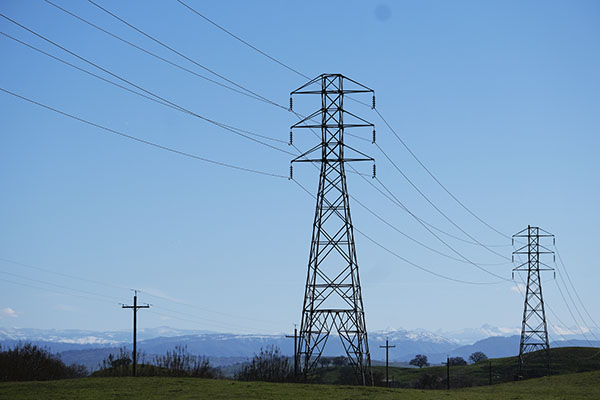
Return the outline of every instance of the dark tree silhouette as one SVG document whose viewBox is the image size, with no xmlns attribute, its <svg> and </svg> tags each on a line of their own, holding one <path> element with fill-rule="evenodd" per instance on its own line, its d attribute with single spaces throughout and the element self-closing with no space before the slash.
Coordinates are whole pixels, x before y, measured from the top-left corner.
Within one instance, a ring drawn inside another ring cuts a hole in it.
<svg viewBox="0 0 600 400">
<path fill-rule="evenodd" d="M 460 366 L 467 365 L 467 362 L 461 357 L 450 357 L 449 360 L 449 365 L 452 366 Z"/>
<path fill-rule="evenodd" d="M 426 355 L 418 354 L 417 354 L 414 359 L 413 359 L 408 363 L 411 365 L 417 366 L 420 368 L 431 365 L 429 363 Z"/>
<path fill-rule="evenodd" d="M 488 360 L 488 357 L 482 352 L 478 351 L 473 353 L 469 356 L 469 360 L 474 364 L 479 363 L 479 362 Z"/>
</svg>

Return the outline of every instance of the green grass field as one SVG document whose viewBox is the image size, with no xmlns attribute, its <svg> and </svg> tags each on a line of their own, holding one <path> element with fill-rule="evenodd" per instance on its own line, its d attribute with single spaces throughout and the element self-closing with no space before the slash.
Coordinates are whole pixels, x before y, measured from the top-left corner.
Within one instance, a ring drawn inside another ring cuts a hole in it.
<svg viewBox="0 0 600 400">
<path fill-rule="evenodd" d="M 600 354 L 597 348 L 558 348 L 551 351 L 553 376 L 514 382 L 514 376 L 518 369 L 515 357 L 491 360 L 494 385 L 489 386 L 489 371 L 487 363 L 451 368 L 450 383 L 455 386 L 460 382 L 472 387 L 449 390 L 391 389 L 376 387 L 347 386 L 326 384 L 283 384 L 190 378 L 162 377 L 140 377 L 136 378 L 102 377 L 41 382 L 18 382 L 0 383 L 0 400 L 41 399 L 87 400 L 92 399 L 279 399 L 411 399 L 419 400 L 440 399 L 452 400 L 457 399 L 507 399 L 514 400 L 537 399 L 560 400 L 585 399 L 600 399 Z M 395 381 L 406 387 L 414 387 L 414 383 L 423 374 L 445 377 L 446 367 L 434 367 L 421 369 L 391 367 L 390 372 Z M 324 368 L 319 371 L 320 377 L 326 383 L 339 381 L 340 368 Z M 529 364 L 533 370 L 545 371 L 543 360 L 534 355 Z M 382 373 L 384 367 L 373 367 Z"/>
<path fill-rule="evenodd" d="M 600 399 L 600 371 L 570 374 L 488 386 L 447 391 L 403 389 L 392 389 L 351 386 L 292 384 L 281 384 L 254 382 L 242 382 L 227 380 L 209 380 L 193 378 L 170 378 L 166 377 L 154 378 L 90 378 L 43 382 L 17 382 L 0 384 L 0 399 L 20 400 L 25 399 L 57 399 L 66 400 L 121 399 L 143 400 L 150 399 L 287 399 L 400 399 L 429 400 L 437 399 L 456 400 L 460 399 L 529 400 L 555 400 Z"/>
<path fill-rule="evenodd" d="M 450 382 L 452 387 L 488 386 L 490 378 L 490 364 L 491 362 L 492 384 L 511 382 L 515 380 L 515 375 L 519 374 L 518 357 L 506 357 L 487 361 L 473 365 L 451 367 L 450 374 Z M 598 348 L 573 347 L 551 348 L 551 367 L 552 375 L 557 375 L 600 370 L 600 356 Z M 420 387 L 416 385 L 422 374 L 440 377 L 439 388 L 445 388 L 446 366 L 436 366 L 422 369 L 416 368 L 390 367 L 390 379 L 396 387 L 407 388 Z M 534 378 L 547 375 L 544 352 L 531 353 L 528 363 L 529 368 L 525 371 L 525 376 Z M 344 382 L 341 368 L 328 367 L 317 370 L 321 383 L 336 384 Z M 372 369 L 379 372 L 382 377 L 385 373 L 385 367 L 377 366 Z"/>
</svg>

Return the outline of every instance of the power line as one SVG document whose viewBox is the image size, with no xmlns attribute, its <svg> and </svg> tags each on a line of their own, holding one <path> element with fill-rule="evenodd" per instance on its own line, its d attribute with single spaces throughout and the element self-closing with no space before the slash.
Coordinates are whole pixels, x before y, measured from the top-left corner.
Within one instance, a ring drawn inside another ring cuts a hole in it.
<svg viewBox="0 0 600 400">
<path fill-rule="evenodd" d="M 106 34 L 157 59 L 200 78 L 222 87 L 233 91 L 237 93 L 265 103 L 264 100 L 251 94 L 227 85 L 212 79 L 189 69 L 179 64 L 169 60 L 117 35 L 68 10 L 48 0 L 43 0 L 47 3 L 60 10 Z"/>
<path fill-rule="evenodd" d="M 593 347 L 592 343 L 591 342 L 587 337 L 583 331 L 571 309 L 571 308 L 568 303 L 558 282 L 558 281 L 555 280 L 556 284 L 557 287 L 565 305 L 566 305 L 567 309 L 573 320 L 576 326 L 586 341 Z"/>
<path fill-rule="evenodd" d="M 412 266 L 437 277 L 452 281 L 459 283 L 474 285 L 487 285 L 494 284 L 503 283 L 503 281 L 490 282 L 476 282 L 457 279 L 435 272 L 431 270 L 413 262 L 401 256 L 383 245 L 357 228 L 353 227 L 354 230 L 359 233 L 373 243 L 390 254 L 399 259 Z M 291 180 L 298 185 L 305 192 L 314 199 L 315 199 L 314 195 L 305 187 L 299 182 L 295 179 Z"/>
<path fill-rule="evenodd" d="M 481 218 L 462 202 L 448 189 L 441 182 L 426 166 L 416 155 L 410 148 L 406 143 L 397 133 L 393 128 L 382 115 L 376 107 L 374 110 L 385 124 L 404 147 L 411 155 L 432 178 L 444 191 L 448 194 L 463 208 L 470 214 L 486 226 L 500 235 L 508 239 L 511 239 L 511 237 L 498 230 L 488 223 Z"/>
<path fill-rule="evenodd" d="M 219 74 L 182 53 L 171 47 L 135 26 L 91 0 L 87 0 L 92 4 L 109 15 L 126 25 L 165 48 L 185 59 L 210 73 L 243 90 L 265 101 L 266 102 L 283 109 L 287 111 L 287 107 L 279 104 L 265 97 L 260 95 L 245 87 Z"/>
<path fill-rule="evenodd" d="M 16 261 L 2 257 L 0 257 L 0 261 L 16 265 L 49 273 L 85 282 L 103 286 L 108 287 L 114 288 L 122 290 L 130 290 L 124 287 L 109 283 L 84 278 L 68 274 L 37 266 Z"/>
<path fill-rule="evenodd" d="M 435 176 L 423 163 L 401 138 L 377 109 L 375 111 L 406 149 L 413 157 L 440 186 L 460 205 L 474 217 L 482 223 L 499 234 L 507 238 L 511 238 L 495 228 L 482 219 L 471 210 L 462 202 L 445 187 Z M 397 165 L 383 150 L 380 146 L 376 144 L 378 148 L 384 155 L 400 173 L 413 187 L 418 192 L 439 212 L 456 227 L 460 230 L 472 240 L 473 240 L 475 244 L 479 245 L 485 248 L 489 251 L 503 258 L 507 259 L 506 257 L 496 252 L 490 248 L 491 246 L 484 245 L 461 228 L 436 206 L 400 169 Z M 375 213 L 370 210 L 366 206 L 356 199 L 355 199 L 358 203 L 378 218 L 397 231 L 402 234 L 406 235 L 390 224 Z M 429 247 L 420 242 L 408 237 L 410 239 L 434 252 L 448 257 L 448 255 L 441 253 L 436 250 Z M 565 301 L 565 303 L 569 309 L 569 311 L 577 324 L 576 320 L 569 307 L 564 296 L 561 290 L 561 295 Z M 575 306 L 578 313 L 585 325 L 585 322 L 574 301 L 571 296 L 571 300 Z M 577 296 L 580 302 L 583 306 L 585 308 L 571 281 L 571 285 Z M 563 283 L 570 297 L 571 295 L 566 284 L 563 278 Z M 586 308 L 585 311 L 592 321 L 595 325 L 595 323 Z M 363 102 L 353 99 L 351 99 L 365 105 L 370 106 Z M 232 35 L 242 42 L 248 44 L 246 42 L 233 35 Z M 467 259 L 467 262 L 471 263 L 477 266 L 476 264 Z M 578 327 L 586 339 L 585 335 L 579 326 Z M 562 276 L 559 269 L 559 275 L 562 280 Z M 588 327 L 589 331 L 593 334 L 592 330 Z M 203 16 L 198 13 L 199 15 L 208 20 L 207 18 Z M 380 184 L 385 187 L 380 180 Z M 231 34 L 231 33 L 225 30 L 227 33 Z M 406 207 L 402 207 L 407 211 Z M 181 3 L 181 0 L 176 0 Z M 484 271 L 489 273 L 489 271 L 485 270 Z M 557 284 L 560 291 L 560 286 Z M 416 219 L 422 223 L 418 218 Z M 496 277 L 498 275 L 492 274 Z M 570 279 L 569 275 L 568 277 L 569 281 Z M 224 30 L 224 29 L 217 25 L 219 27 Z M 266 55 L 270 58 L 272 57 Z M 397 202 L 399 200 L 396 198 Z M 441 241 L 445 244 L 447 243 Z M 555 313 L 551 310 L 553 314 Z M 213 22 L 209 20 L 209 22 Z M 307 190 L 303 188 L 305 191 Z M 307 193 L 311 193 L 307 191 Z M 434 234 L 434 236 L 438 236 Z M 294 182 L 298 183 L 297 181 Z"/>
<path fill-rule="evenodd" d="M 429 227 L 424 224 L 411 212 L 407 209 L 410 215 L 417 221 L 431 234 L 439 241 L 460 257 L 462 258 L 470 264 L 483 271 L 497 278 L 501 279 L 505 281 L 511 281 L 507 279 L 482 267 L 482 266 L 472 261 L 445 241 L 432 231 Z M 386 190 L 398 203 L 402 204 L 398 198 L 377 178 L 375 178 Z"/>
<path fill-rule="evenodd" d="M 487 250 L 492 253 L 502 258 L 508 259 L 507 257 L 497 252 L 484 244 L 480 242 L 468 233 L 456 223 L 446 214 L 431 201 L 428 196 L 415 185 L 412 181 L 398 166 L 376 142 L 375 144 L 376 146 L 385 157 L 413 188 L 439 213 L 454 226 L 458 229 L 464 234 L 479 245 Z"/>
<path fill-rule="evenodd" d="M 146 291 L 139 290 L 139 292 L 146 294 L 148 296 L 158 298 L 170 302 L 177 304 L 186 306 L 201 311 L 233 318 L 240 319 L 244 319 L 250 321 L 265 323 L 269 324 L 273 326 L 281 326 L 280 324 L 272 321 L 266 321 L 251 317 L 237 315 L 226 313 L 221 312 L 206 308 L 196 306 L 191 304 L 155 294 L 152 294 Z"/>
<path fill-rule="evenodd" d="M 450 256 L 435 249 L 408 235 L 373 211 L 363 203 L 358 200 L 355 196 L 350 195 L 350 197 L 378 219 L 402 235 L 412 241 L 433 252 L 459 262 L 470 263 L 470 261 L 467 261 Z M 371 182 L 365 178 L 366 174 L 362 174 L 349 164 L 351 169 L 349 172 L 362 176 L 369 184 Z M 398 204 L 392 199 L 393 203 L 403 208 L 408 213 L 419 220 L 423 221 L 415 215 L 404 206 L 401 202 Z M 487 264 L 477 263 L 481 265 L 497 266 L 510 264 L 510 262 L 506 263 L 497 263 Z M 300 154 L 300 150 L 293 144 L 292 145 Z M 317 170 L 319 168 L 313 163 L 311 163 Z M 385 196 L 387 196 L 376 187 L 374 188 L 378 190 Z M 308 160 L 305 156 L 304 159 Z"/>
<path fill-rule="evenodd" d="M 49 53 L 23 41 L 1 31 L 0 34 L 8 38 L 33 50 L 82 72 L 119 88 L 159 104 L 193 116 L 199 117 L 207 122 L 234 133 L 247 139 L 255 141 L 255 140 L 247 137 L 239 132 L 284 144 L 288 144 L 286 141 L 253 132 L 229 125 L 197 115 L 195 113 L 186 111 L 183 107 L 173 105 L 129 88 L 118 83 L 114 82 L 99 75 L 84 69 L 65 60 Z M 292 154 L 281 149 L 277 148 L 280 151 L 290 154 Z M 259 141 L 262 144 L 266 144 Z"/>
<path fill-rule="evenodd" d="M 98 298 L 86 296 L 70 293 L 66 293 L 55 290 L 42 287 L 14 281 L 9 280 L 0 278 L 0 281 L 13 284 L 31 288 L 48 292 L 66 296 L 72 296 L 100 302 L 107 303 L 112 305 L 116 304 L 115 302 L 103 300 Z"/>
<path fill-rule="evenodd" d="M 510 236 L 506 235 L 495 228 L 482 219 L 469 208 L 447 189 L 416 155 L 410 148 L 401 138 L 378 110 L 373 102 L 373 106 L 354 98 L 348 97 L 352 100 L 366 106 L 373 108 L 382 120 L 411 155 L 426 171 L 435 181 L 439 185 L 457 202 L 475 218 L 488 227 L 506 238 L 510 239 Z M 259 49 L 243 39 L 223 27 L 193 8 L 181 0 L 176 0 L 181 4 L 190 10 L 232 37 L 271 60 L 293 72 L 307 79 L 311 79 L 308 76 L 283 63 L 274 57 Z M 436 206 L 426 197 L 422 191 L 418 189 L 387 155 L 377 144 L 377 146 L 380 150 L 419 193 L 425 197 L 428 202 L 454 225 L 478 245 L 485 247 L 489 251 L 504 258 L 505 257 L 494 251 L 490 247 L 485 245 L 474 238 L 457 225 L 451 220 Z"/>
<path fill-rule="evenodd" d="M 237 40 L 261 54 L 271 60 L 302 77 L 307 79 L 311 79 L 310 77 L 300 72 L 263 51 L 259 49 L 223 27 L 204 15 L 199 12 L 184 2 L 180 0 L 175 0 L 191 11 L 204 19 L 221 30 Z"/>
<path fill-rule="evenodd" d="M 0 281 L 5 281 L 11 283 L 18 284 L 41 290 L 45 290 L 64 295 L 81 297 L 100 301 L 97 297 L 117 300 L 121 301 L 121 298 L 93 292 L 81 289 L 76 289 L 69 286 L 61 285 L 50 282 L 29 277 L 0 270 L 0 274 L 4 274 L 33 282 L 40 283 L 62 289 L 81 293 L 96 297 L 91 297 L 57 291 L 45 288 L 2 279 Z M 48 269 L 3 258 L 0 258 L 0 261 L 4 261 L 10 263 L 49 273 L 82 281 L 120 289 L 129 290 L 131 289 L 109 283 L 91 280 L 72 275 L 59 272 Z M 194 306 L 190 304 L 173 300 L 166 297 L 153 294 L 138 290 L 137 292 L 142 292 L 149 296 L 158 298 L 191 307 L 199 310 L 236 318 L 245 318 L 202 308 Z M 199 318 L 205 321 L 230 327 L 240 327 L 215 320 L 203 318 Z M 174 310 L 161 306 L 153 304 L 153 306 L 161 308 L 171 312 L 174 312 L 198 318 L 197 316 L 179 311 Z M 110 304 L 117 304 L 114 302 L 103 301 Z M 246 318 L 250 320 L 257 321 L 255 318 Z M 265 323 L 267 321 L 260 321 Z"/>
<path fill-rule="evenodd" d="M 581 321 L 588 330 L 591 335 L 597 340 L 599 340 L 582 315 L 577 304 L 574 300 L 570 290 L 569 289 L 565 280 L 562 275 L 561 270 L 557 268 L 559 277 L 562 282 L 566 292 L 579 317 L 580 317 Z M 557 283 L 558 286 L 558 280 L 556 283 Z"/>
<path fill-rule="evenodd" d="M 470 244 L 474 245 L 478 245 L 478 243 L 474 242 L 461 238 L 446 231 L 434 225 L 419 217 L 415 214 L 410 211 L 405 205 L 400 202 L 398 202 L 368 180 L 364 180 L 384 197 L 392 203 L 406 212 L 410 214 L 419 221 L 424 224 L 436 231 L 454 239 Z M 505 245 L 493 245 L 487 244 L 484 246 L 491 247 L 511 247 L 511 244 Z M 359 173 L 351 166 L 352 169 L 351 172 L 361 175 L 363 175 Z M 383 186 L 382 180 L 378 179 L 379 183 Z M 510 263 L 505 263 L 503 264 L 496 264 L 499 265 L 505 265 Z M 386 191 L 390 191 L 389 190 L 386 186 Z"/>
<path fill-rule="evenodd" d="M 583 308 L 588 317 L 598 330 L 600 328 L 591 315 L 588 311 L 584 303 L 581 299 L 571 279 L 565 264 L 557 247 L 554 244 L 554 247 L 560 263 L 562 267 L 576 296 Z"/>
<path fill-rule="evenodd" d="M 242 330 L 250 328 L 254 330 L 256 328 L 247 326 L 247 325 L 234 324 L 197 316 L 186 312 L 176 310 L 155 304 L 151 304 L 153 307 L 161 309 L 170 313 L 171 314 L 159 314 L 170 318 L 174 318 L 204 326 L 208 325 L 217 326 L 223 328 L 236 329 L 240 329 Z M 183 315 L 185 317 L 179 317 L 173 314 Z"/>
<path fill-rule="evenodd" d="M 120 300 L 122 299 L 117 297 L 96 293 L 80 289 L 76 289 L 61 285 L 42 280 L 31 278 L 25 276 L 4 271 L 0 271 L 1 274 L 3 274 L 34 282 L 41 283 L 47 285 L 56 287 L 62 289 L 74 291 L 79 292 L 86 294 L 104 298 Z"/>
<path fill-rule="evenodd" d="M 0 88 L 1 91 L 46 109 L 70 118 L 84 123 L 125 138 L 163 150 L 201 161 L 228 168 L 257 174 L 285 179 L 288 177 L 282 175 L 243 167 L 209 159 L 165 146 L 143 139 L 109 128 L 62 111 L 2 88 Z"/>
<path fill-rule="evenodd" d="M 83 22 L 122 42 L 162 61 L 191 74 L 228 89 L 256 100 L 275 106 L 280 109 L 290 111 L 299 118 L 303 118 L 305 117 L 278 104 L 237 89 L 214 80 L 189 69 L 177 63 L 160 56 L 149 50 L 127 40 L 109 31 L 70 11 L 48 0 L 44 0 L 49 4 Z M 287 142 L 267 136 L 260 135 L 255 133 L 245 131 L 238 128 L 233 128 L 245 133 L 282 143 L 287 143 Z M 368 141 L 369 140 L 356 135 L 348 134 L 348 135 L 359 139 Z"/>
<path fill-rule="evenodd" d="M 463 259 L 457 258 L 450 255 L 437 250 L 418 240 L 410 236 L 389 222 L 378 214 L 373 211 L 353 195 L 349 195 L 349 197 L 370 213 L 382 222 L 403 236 L 415 243 L 437 254 L 455 261 L 465 263 L 469 263 Z M 491 265 L 489 266 L 506 265 L 510 263 L 492 263 L 494 264 L 476 263 L 482 265 Z"/>
<path fill-rule="evenodd" d="M 248 136 L 242 133 L 242 130 L 217 122 L 187 109 L 136 84 L 83 57 L 23 25 L 8 17 L 0 13 L 0 15 L 4 18 L 16 25 L 58 48 L 66 52 L 90 65 L 148 94 L 168 104 L 173 108 L 179 111 L 186 113 L 229 131 L 237 135 L 283 153 L 290 155 L 294 155 L 294 154 L 262 141 Z M 135 93 L 135 91 L 129 90 L 130 92 Z M 157 103 L 165 105 L 164 103 L 159 102 Z M 146 96 L 141 96 L 146 98 Z"/>
<path fill-rule="evenodd" d="M 382 120 L 411 155 L 426 171 L 435 181 L 439 185 L 457 202 L 475 218 L 488 227 L 506 238 L 510 239 L 510 236 L 506 235 L 495 228 L 482 219 L 469 208 L 447 189 L 416 155 L 396 132 L 374 105 L 372 106 L 360 100 L 349 97 L 352 100 L 366 106 L 373 108 Z M 232 37 L 271 60 L 293 72 L 307 79 L 311 79 L 309 77 L 254 46 L 240 37 L 234 34 L 190 6 L 181 0 L 175 0 L 190 10 Z M 480 242 L 475 239 L 452 221 L 436 206 L 426 197 L 422 191 L 418 189 L 387 155 L 380 146 L 376 144 L 378 148 L 419 193 L 437 210 L 454 225 L 477 244 L 484 247 L 498 256 L 499 254 Z"/>
<path fill-rule="evenodd" d="M 545 308 L 552 313 L 553 316 L 558 320 L 561 325 L 567 329 L 569 329 L 568 324 L 566 324 L 550 306 L 546 300 L 545 304 Z M 591 343 L 583 333 L 577 322 L 574 318 L 574 316 L 571 312 L 571 316 L 573 317 L 576 326 L 580 331 L 583 335 L 584 339 L 591 345 Z M 515 285 L 520 294 L 524 299 L 524 295 L 521 290 L 517 283 L 515 281 Z M 555 328 L 556 332 L 565 340 L 569 340 L 560 332 Z M 567 306 L 566 299 L 563 294 L 559 287 L 560 294 L 564 301 Z M 522 276 L 518 275 L 523 285 L 526 286 Z M 522 261 L 521 257 L 517 254 L 520 264 Z"/>
</svg>

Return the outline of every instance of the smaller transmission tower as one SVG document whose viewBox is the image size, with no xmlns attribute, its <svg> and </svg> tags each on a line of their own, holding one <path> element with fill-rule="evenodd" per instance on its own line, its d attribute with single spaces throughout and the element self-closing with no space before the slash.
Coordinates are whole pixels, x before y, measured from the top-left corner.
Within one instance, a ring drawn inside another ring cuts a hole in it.
<svg viewBox="0 0 600 400">
<path fill-rule="evenodd" d="M 538 227 L 529 226 L 513 236 L 513 244 L 521 238 L 527 238 L 527 243 L 513 252 L 513 263 L 515 255 L 526 255 L 528 260 L 513 269 L 513 280 L 515 271 L 520 272 L 527 272 L 527 282 L 524 305 L 519 355 L 519 364 L 521 372 L 525 369 L 529 353 L 539 350 L 546 351 L 546 368 L 550 371 L 550 350 L 541 281 L 540 271 L 554 271 L 554 269 L 541 261 L 543 255 L 554 255 L 553 251 L 544 246 L 541 242 L 545 238 L 551 238 L 554 245 L 554 235 Z"/>
</svg>

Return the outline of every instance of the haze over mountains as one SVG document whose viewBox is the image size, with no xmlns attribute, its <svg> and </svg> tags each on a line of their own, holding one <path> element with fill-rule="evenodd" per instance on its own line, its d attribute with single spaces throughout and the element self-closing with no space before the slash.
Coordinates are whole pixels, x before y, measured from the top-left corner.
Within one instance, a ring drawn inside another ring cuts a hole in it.
<svg viewBox="0 0 600 400">
<path fill-rule="evenodd" d="M 490 357 L 503 357 L 518 354 L 519 338 L 519 329 L 509 329 L 483 325 L 483 327 L 450 332 L 436 331 L 395 329 L 369 332 L 370 355 L 374 361 L 386 359 L 384 351 L 378 347 L 385 342 L 386 338 L 397 347 L 390 349 L 390 362 L 406 362 L 413 358 L 415 354 L 426 354 L 432 363 L 439 363 L 445 360 L 446 356 L 460 356 L 466 359 L 475 351 L 482 351 Z M 278 335 L 240 334 L 221 333 L 208 331 L 186 330 L 167 327 L 138 329 L 138 348 L 150 358 L 156 354 L 162 354 L 178 345 L 186 346 L 192 354 L 207 356 L 215 366 L 229 365 L 245 361 L 263 348 L 270 345 L 278 346 L 285 355 L 293 355 L 293 340 L 285 337 L 283 333 Z M 82 363 L 92 370 L 97 368 L 102 359 L 120 347 L 131 348 L 131 331 L 99 331 L 14 328 L 0 328 L 0 343 L 3 347 L 12 346 L 20 342 L 30 342 L 47 347 L 53 352 L 60 353 L 62 359 L 68 363 Z M 591 345 L 581 335 L 563 334 L 560 339 L 551 343 L 552 347 L 575 346 L 587 346 Z M 324 355 L 333 356 L 344 354 L 340 341 L 334 336 L 329 339 Z M 600 348 L 600 341 L 591 344 Z M 599 337 L 600 332 L 593 332 Z"/>
</svg>

